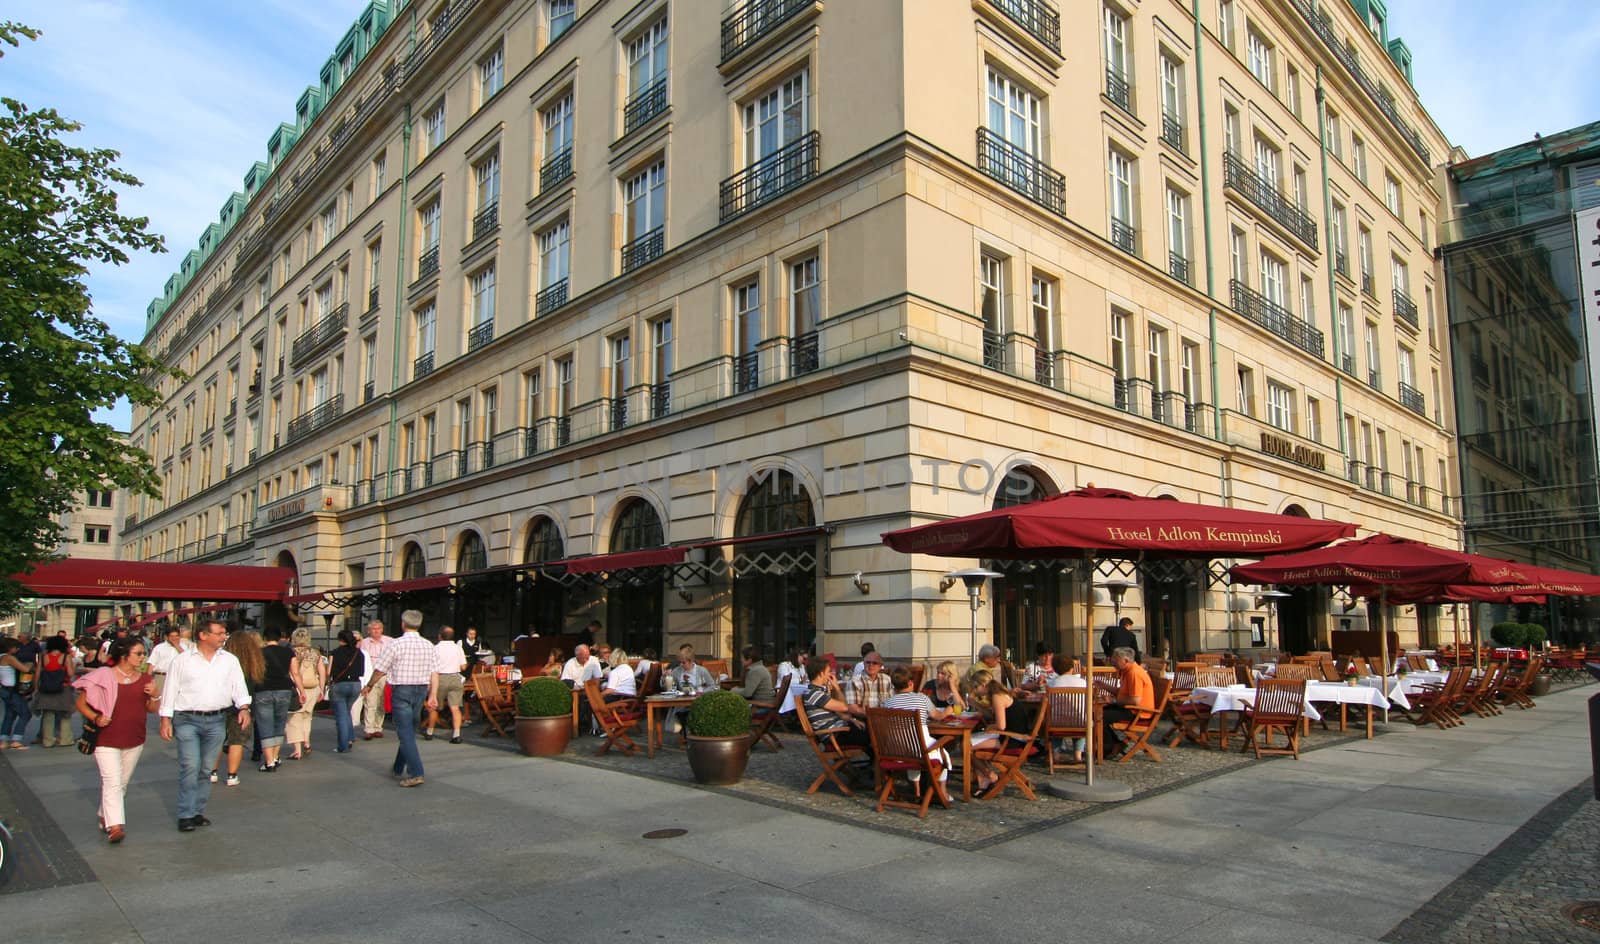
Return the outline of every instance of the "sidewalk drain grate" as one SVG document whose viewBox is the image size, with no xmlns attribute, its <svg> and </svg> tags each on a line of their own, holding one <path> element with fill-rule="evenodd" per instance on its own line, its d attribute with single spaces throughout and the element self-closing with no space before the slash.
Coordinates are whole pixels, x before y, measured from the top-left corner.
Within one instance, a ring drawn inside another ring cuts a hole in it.
<svg viewBox="0 0 1600 944">
<path fill-rule="evenodd" d="M 643 834 L 641 838 L 648 839 L 666 839 L 679 837 L 686 834 L 688 830 L 681 828 L 664 828 L 650 831 Z"/>
<path fill-rule="evenodd" d="M 1591 930 L 1600 931 L 1600 901 L 1583 901 L 1572 903 L 1563 908 L 1564 915 L 1572 921 L 1580 926 Z"/>
</svg>

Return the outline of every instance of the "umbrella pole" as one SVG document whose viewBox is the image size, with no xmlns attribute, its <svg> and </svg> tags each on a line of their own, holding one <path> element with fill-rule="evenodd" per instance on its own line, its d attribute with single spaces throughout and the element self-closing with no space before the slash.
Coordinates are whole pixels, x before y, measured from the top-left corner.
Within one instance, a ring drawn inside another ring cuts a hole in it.
<svg viewBox="0 0 1600 944">
<path fill-rule="evenodd" d="M 1085 784 L 1091 788 L 1094 784 L 1095 738 L 1094 707 L 1095 692 L 1093 668 L 1094 664 L 1091 647 L 1094 603 L 1094 587 L 1092 571 L 1086 583 L 1088 592 L 1085 602 L 1084 635 L 1084 668 L 1088 688 L 1087 693 L 1088 699 L 1086 707 L 1088 713 L 1085 726 Z M 1048 710 L 1047 704 L 1043 710 Z"/>
<path fill-rule="evenodd" d="M 1388 608 L 1387 595 L 1387 587 L 1380 587 L 1380 656 L 1381 662 L 1380 666 L 1381 678 L 1379 691 L 1387 699 L 1389 695 L 1388 681 L 1389 673 L 1389 652 L 1387 644 L 1387 626 L 1391 618 Z M 1384 708 L 1384 723 L 1388 724 L 1388 709 Z"/>
</svg>

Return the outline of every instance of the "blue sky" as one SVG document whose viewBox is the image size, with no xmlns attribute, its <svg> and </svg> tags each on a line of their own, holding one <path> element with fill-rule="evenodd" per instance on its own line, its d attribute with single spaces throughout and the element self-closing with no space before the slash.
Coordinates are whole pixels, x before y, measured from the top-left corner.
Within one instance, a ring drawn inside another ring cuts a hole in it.
<svg viewBox="0 0 1600 944">
<path fill-rule="evenodd" d="M 142 339 L 146 307 L 255 160 L 264 159 L 267 137 L 279 122 L 291 119 L 295 101 L 365 4 L 359 0 L 9 0 L 4 16 L 44 30 L 42 38 L 0 58 L 0 91 L 35 107 L 51 106 L 84 124 L 81 143 L 121 150 L 123 167 L 145 183 L 123 194 L 123 211 L 150 217 L 153 229 L 167 237 L 168 254 L 140 256 L 127 266 L 96 269 L 89 279 L 97 313 L 125 338 Z M 1486 0 L 1388 0 L 1392 34 L 1404 38 L 1414 54 L 1416 82 L 1423 101 L 1448 138 L 1474 156 L 1599 118 L 1600 4 L 1590 0 L 1551 0 L 1533 5 Z M 126 408 L 99 417 L 126 429 Z"/>
</svg>

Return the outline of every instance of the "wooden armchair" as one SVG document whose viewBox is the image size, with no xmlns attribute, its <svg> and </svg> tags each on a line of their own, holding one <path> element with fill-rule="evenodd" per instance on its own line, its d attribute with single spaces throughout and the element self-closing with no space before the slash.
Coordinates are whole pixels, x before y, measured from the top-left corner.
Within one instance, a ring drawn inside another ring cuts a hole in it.
<svg viewBox="0 0 1600 944">
<path fill-rule="evenodd" d="M 772 728 L 780 717 L 779 710 L 783 704 L 790 688 L 793 676 L 785 676 L 779 684 L 772 701 L 751 702 L 752 714 L 752 748 L 766 741 L 775 750 L 781 750 L 783 745 Z"/>
<path fill-rule="evenodd" d="M 1222 654 L 1218 653 L 1196 653 L 1193 657 L 1193 661 L 1210 666 L 1221 666 L 1223 659 Z"/>
<path fill-rule="evenodd" d="M 1440 684 L 1427 686 L 1409 695 L 1408 699 L 1417 713 L 1414 724 L 1421 726 L 1432 723 L 1443 729 L 1461 724 L 1462 720 L 1452 707 L 1471 676 L 1471 666 L 1457 666 L 1451 668 L 1444 682 Z"/>
<path fill-rule="evenodd" d="M 1506 704 L 1515 704 L 1521 709 L 1534 708 L 1535 704 L 1530 695 L 1532 685 L 1542 668 L 1545 660 L 1540 656 L 1535 655 L 1530 658 L 1525 669 L 1517 676 L 1501 685 L 1499 695 Z"/>
<path fill-rule="evenodd" d="M 1469 710 L 1480 717 L 1488 717 L 1500 714 L 1500 709 L 1494 702 L 1494 696 L 1501 687 L 1506 674 L 1511 670 L 1508 663 L 1496 662 L 1486 667 L 1483 674 L 1478 678 L 1470 680 L 1464 687 L 1459 705 L 1461 710 Z"/>
<path fill-rule="evenodd" d="M 1275 671 L 1274 677 L 1281 680 L 1296 681 L 1320 681 L 1320 670 L 1317 665 L 1305 664 L 1283 664 L 1279 663 Z"/>
<path fill-rule="evenodd" d="M 832 781 L 845 796 L 854 796 L 853 792 L 840 775 L 849 773 L 851 763 L 856 759 L 866 757 L 866 752 L 859 746 L 841 744 L 833 732 L 816 732 L 813 728 L 804 705 L 797 705 L 795 713 L 803 734 L 816 755 L 823 771 L 806 790 L 807 794 L 815 794 L 825 782 Z"/>
<path fill-rule="evenodd" d="M 471 683 L 481 711 L 486 722 L 485 734 L 489 733 L 490 728 L 501 736 L 509 737 L 505 726 L 514 723 L 515 705 L 509 693 L 502 689 L 492 673 L 476 673 L 471 676 Z"/>
<path fill-rule="evenodd" d="M 730 671 L 729 666 L 729 660 L 725 659 L 704 659 L 699 661 L 699 664 L 705 667 L 714 680 L 720 680 L 722 676 L 729 675 Z"/>
<path fill-rule="evenodd" d="M 1199 662 L 1178 662 L 1175 667 L 1174 676 L 1170 684 L 1165 713 L 1173 726 L 1168 743 L 1168 747 L 1176 747 L 1183 738 L 1184 720 L 1182 716 L 1184 707 L 1195 686 Z"/>
<path fill-rule="evenodd" d="M 1170 694 L 1171 681 L 1157 676 L 1152 682 L 1155 708 L 1125 706 L 1136 715 L 1131 721 L 1111 725 L 1127 738 L 1126 748 L 1118 759 L 1118 763 L 1126 763 L 1139 753 L 1147 753 L 1157 763 L 1163 762 L 1160 754 L 1149 744 L 1149 740 L 1158 722 L 1165 712 Z"/>
<path fill-rule="evenodd" d="M 1306 682 L 1302 680 L 1286 680 L 1268 679 L 1259 684 L 1254 706 L 1244 713 L 1244 722 L 1249 743 L 1258 760 L 1265 754 L 1291 755 L 1297 759 L 1304 704 Z M 1287 740 L 1287 746 L 1282 748 L 1272 747 L 1273 732 L 1282 732 Z"/>
<path fill-rule="evenodd" d="M 590 679 L 583 685 L 590 709 L 606 740 L 595 752 L 596 756 L 604 755 L 614 746 L 631 756 L 638 747 L 629 736 L 638 733 L 638 729 L 644 718 L 642 707 L 637 697 L 607 702 L 601 692 L 599 680 Z"/>
<path fill-rule="evenodd" d="M 1055 738 L 1086 738 L 1090 714 L 1090 699 L 1089 690 L 1086 686 L 1046 688 L 1046 704 L 1041 707 L 1039 714 L 1047 719 L 1043 732 L 1049 753 L 1047 763 L 1049 772 L 1054 775 L 1056 767 L 1055 753 L 1053 746 Z"/>
<path fill-rule="evenodd" d="M 925 817 L 933 799 L 937 798 L 947 810 L 952 807 L 940 775 L 945 770 L 943 748 L 951 739 L 946 736 L 931 743 L 922 713 L 914 709 L 868 708 L 867 722 L 874 753 L 878 802 L 877 811 L 881 813 L 887 805 L 917 810 L 920 817 Z M 922 776 L 911 782 L 917 796 L 916 802 L 895 798 L 896 774 L 909 774 L 917 771 Z"/>
<path fill-rule="evenodd" d="M 1038 800 L 1031 782 L 1023 772 L 1023 766 L 1036 751 L 1036 744 L 1041 730 L 1045 723 L 1047 711 L 1041 710 L 1036 712 L 1033 726 L 1029 734 L 1023 735 L 1012 732 L 1002 732 L 994 750 L 974 751 L 974 758 L 985 762 L 998 773 L 998 778 L 992 786 L 978 798 L 989 799 L 1002 794 L 1008 786 L 1015 785 L 1028 800 Z"/>
</svg>

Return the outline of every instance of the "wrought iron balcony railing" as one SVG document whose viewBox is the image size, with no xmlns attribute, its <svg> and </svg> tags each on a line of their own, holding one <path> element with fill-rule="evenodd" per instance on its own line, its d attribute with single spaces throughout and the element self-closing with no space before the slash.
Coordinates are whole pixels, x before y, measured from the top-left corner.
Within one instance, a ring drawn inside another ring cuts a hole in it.
<svg viewBox="0 0 1600 944">
<path fill-rule="evenodd" d="M 1184 141 L 1184 128 L 1177 118 L 1169 113 L 1164 113 L 1162 117 L 1161 139 L 1181 153 L 1187 153 Z"/>
<path fill-rule="evenodd" d="M 439 263 L 440 251 L 438 245 L 433 245 L 421 253 L 418 260 L 417 271 L 417 279 L 421 280 L 437 274 L 439 270 Z"/>
<path fill-rule="evenodd" d="M 1317 223 L 1278 190 L 1261 177 L 1239 157 L 1230 152 L 1224 152 L 1225 186 L 1237 192 L 1313 250 L 1317 249 Z"/>
<path fill-rule="evenodd" d="M 623 134 L 628 135 L 643 127 L 653 119 L 667 110 L 668 101 L 667 90 L 667 77 L 663 75 L 649 86 L 641 90 L 629 99 L 624 108 L 624 125 Z"/>
<path fill-rule="evenodd" d="M 1053 386 L 1055 372 L 1054 365 L 1054 358 L 1051 352 L 1042 348 L 1036 348 L 1034 354 L 1034 378 L 1036 383 L 1047 386 Z"/>
<path fill-rule="evenodd" d="M 982 351 L 983 365 L 988 368 L 996 370 L 1004 370 L 1006 361 L 1004 336 L 999 333 L 985 329 L 983 333 L 983 347 Z"/>
<path fill-rule="evenodd" d="M 1420 328 L 1418 308 L 1414 301 L 1405 293 L 1396 287 L 1392 292 L 1395 314 L 1415 330 Z"/>
<path fill-rule="evenodd" d="M 1126 77 L 1115 70 L 1106 69 L 1106 95 L 1117 107 L 1130 115 L 1134 115 L 1131 87 Z"/>
<path fill-rule="evenodd" d="M 1230 295 L 1231 305 L 1236 312 L 1315 357 L 1322 358 L 1324 351 L 1324 338 L 1322 332 L 1306 323 L 1284 307 L 1242 284 L 1237 280 L 1230 280 Z"/>
<path fill-rule="evenodd" d="M 626 273 L 659 257 L 664 251 L 664 227 L 658 226 L 624 245 L 621 250 L 621 272 Z"/>
<path fill-rule="evenodd" d="M 616 397 L 611 400 L 609 406 L 610 429 L 614 431 L 623 429 L 629 424 L 628 400 L 624 397 Z"/>
<path fill-rule="evenodd" d="M 1348 277 L 1349 271 L 1348 257 L 1346 252 L 1342 250 L 1335 250 L 1334 259 L 1334 268 L 1336 273 Z"/>
<path fill-rule="evenodd" d="M 367 380 L 363 385 L 362 403 L 371 401 L 375 394 L 375 382 L 371 380 Z"/>
<path fill-rule="evenodd" d="M 1362 293 L 1376 300 L 1377 296 L 1375 289 L 1375 280 L 1372 271 L 1362 271 L 1360 279 L 1361 289 Z"/>
<path fill-rule="evenodd" d="M 997 9 L 1031 36 L 1056 54 L 1060 55 L 1060 19 L 1058 11 L 1050 5 L 1039 0 L 989 0 L 990 5 Z"/>
<path fill-rule="evenodd" d="M 565 305 L 568 300 L 568 279 L 563 278 L 537 293 L 535 299 L 535 316 L 541 315 L 555 310 Z"/>
<path fill-rule="evenodd" d="M 327 401 L 307 412 L 289 421 L 287 432 L 287 441 L 293 442 L 331 423 L 341 415 L 343 410 L 343 394 L 333 396 Z"/>
<path fill-rule="evenodd" d="M 341 303 L 313 326 L 296 338 L 291 347 L 291 363 L 297 365 L 345 334 L 348 315 L 348 303 Z"/>
<path fill-rule="evenodd" d="M 749 352 L 736 357 L 734 363 L 734 385 L 735 393 L 745 393 L 757 389 L 760 385 L 760 375 L 759 352 Z"/>
<path fill-rule="evenodd" d="M 817 175 L 820 165 L 820 134 L 812 131 L 721 182 L 719 189 L 719 220 L 725 222 L 789 192 Z"/>
<path fill-rule="evenodd" d="M 558 153 L 550 157 L 540 166 L 540 191 L 545 192 L 573 175 L 573 162 L 572 147 L 569 145 Z"/>
<path fill-rule="evenodd" d="M 1112 217 L 1109 226 L 1111 242 L 1118 248 L 1129 253 L 1135 253 L 1137 244 L 1137 233 L 1133 226 L 1122 220 Z"/>
<path fill-rule="evenodd" d="M 469 353 L 476 351 L 490 343 L 494 337 L 494 323 L 492 319 L 473 326 L 469 331 L 467 337 L 467 349 Z"/>
<path fill-rule="evenodd" d="M 1357 376 L 1357 370 L 1355 357 L 1351 354 L 1340 354 L 1340 367 L 1344 372 L 1353 377 Z"/>
<path fill-rule="evenodd" d="M 380 291 L 378 286 L 374 285 L 369 289 L 366 312 L 373 312 L 378 309 L 380 301 Z"/>
<path fill-rule="evenodd" d="M 1426 415 L 1425 398 L 1421 391 L 1401 381 L 1398 385 L 1399 399 L 1402 405 L 1420 415 Z"/>
<path fill-rule="evenodd" d="M 819 337 L 817 331 L 810 331 L 793 338 L 790 348 L 790 376 L 797 376 L 816 371 L 819 366 Z"/>
<path fill-rule="evenodd" d="M 720 30 L 720 62 L 725 63 L 775 30 L 791 18 L 814 4 L 814 0 L 747 0 L 737 10 L 722 20 Z"/>
<path fill-rule="evenodd" d="M 572 422 L 570 416 L 563 415 L 555 418 L 554 433 L 555 444 L 559 447 L 569 445 L 572 439 Z"/>
<path fill-rule="evenodd" d="M 484 207 L 474 216 L 472 223 L 473 242 L 492 234 L 499 229 L 498 203 L 494 203 Z"/>
<path fill-rule="evenodd" d="M 1191 284 L 1191 264 L 1189 259 L 1174 252 L 1169 252 L 1169 274 L 1174 278 L 1186 284 Z"/>
<path fill-rule="evenodd" d="M 1065 180 L 1064 176 L 1024 150 L 1006 141 L 985 127 L 979 127 L 977 131 L 978 170 L 1035 203 L 1059 215 L 1064 213 Z"/>
<path fill-rule="evenodd" d="M 413 366 L 413 380 L 419 380 L 425 377 L 434 370 L 434 351 L 429 351 L 414 359 Z"/>
<path fill-rule="evenodd" d="M 671 408 L 671 380 L 664 380 L 651 385 L 650 394 L 651 410 L 652 418 L 658 419 L 669 415 Z"/>
</svg>

